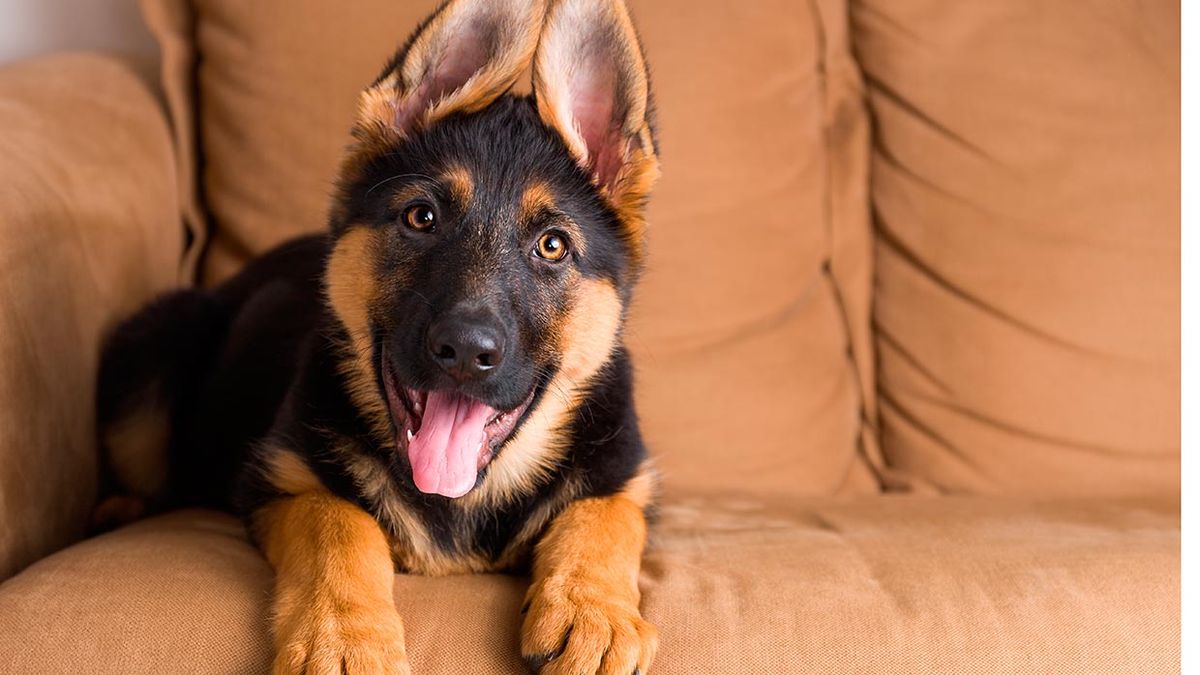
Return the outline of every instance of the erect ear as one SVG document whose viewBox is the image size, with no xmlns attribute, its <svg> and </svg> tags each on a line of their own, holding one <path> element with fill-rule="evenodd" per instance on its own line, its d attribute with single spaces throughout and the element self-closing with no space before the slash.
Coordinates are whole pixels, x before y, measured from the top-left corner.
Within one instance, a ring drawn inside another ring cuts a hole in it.
<svg viewBox="0 0 1200 675">
<path fill-rule="evenodd" d="M 422 23 L 389 64 L 381 77 L 360 96 L 358 125 L 372 131 L 383 131 L 402 135 L 456 112 L 473 112 L 485 107 L 510 88 L 529 64 L 538 41 L 546 8 L 546 0 L 449 0 Z"/>
<path fill-rule="evenodd" d="M 648 75 L 639 40 L 623 0 L 559 0 L 551 7 L 533 65 L 533 84 L 542 121 L 558 131 L 579 162 L 606 193 L 627 223 L 640 229 L 642 205 L 658 175 L 658 164 L 650 118 L 651 106 Z"/>
</svg>

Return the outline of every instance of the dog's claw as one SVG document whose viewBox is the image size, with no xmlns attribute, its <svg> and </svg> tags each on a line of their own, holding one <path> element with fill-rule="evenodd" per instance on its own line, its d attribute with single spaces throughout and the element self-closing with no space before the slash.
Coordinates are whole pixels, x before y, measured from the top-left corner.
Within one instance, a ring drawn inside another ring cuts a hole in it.
<svg viewBox="0 0 1200 675">
<path fill-rule="evenodd" d="M 555 658 L 555 654 L 543 654 L 541 655 L 533 655 L 524 657 L 526 662 L 533 673 L 538 673 Z"/>
</svg>

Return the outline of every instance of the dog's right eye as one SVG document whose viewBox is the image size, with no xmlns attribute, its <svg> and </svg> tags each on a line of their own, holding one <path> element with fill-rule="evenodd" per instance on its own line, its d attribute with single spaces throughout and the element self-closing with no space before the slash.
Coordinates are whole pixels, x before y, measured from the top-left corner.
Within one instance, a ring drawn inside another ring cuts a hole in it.
<svg viewBox="0 0 1200 675">
<path fill-rule="evenodd" d="M 433 209 L 428 204 L 416 204 L 406 209 L 404 216 L 405 223 L 411 228 L 418 231 L 425 232 L 431 231 L 434 227 L 436 219 Z"/>
</svg>

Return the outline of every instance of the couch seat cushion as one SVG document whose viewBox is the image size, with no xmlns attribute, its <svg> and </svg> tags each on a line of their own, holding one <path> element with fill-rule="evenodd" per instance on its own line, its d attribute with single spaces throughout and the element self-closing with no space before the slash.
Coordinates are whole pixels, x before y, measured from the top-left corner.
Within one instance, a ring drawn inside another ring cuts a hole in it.
<svg viewBox="0 0 1200 675">
<path fill-rule="evenodd" d="M 696 497 L 665 504 L 642 576 L 644 612 L 661 628 L 662 644 L 655 674 L 681 673 L 1179 672 L 1179 522 L 1177 503 L 1024 502 L 983 499 L 894 497 L 815 501 L 783 507 L 748 498 Z M 232 517 L 191 510 L 159 517 L 75 546 L 37 564 L 0 587 L 0 672 L 237 673 L 265 672 L 270 658 L 266 628 L 271 572 Z M 428 578 L 399 575 L 396 600 L 404 618 L 415 673 L 522 673 L 516 649 L 518 615 L 525 579 L 500 575 Z"/>
</svg>

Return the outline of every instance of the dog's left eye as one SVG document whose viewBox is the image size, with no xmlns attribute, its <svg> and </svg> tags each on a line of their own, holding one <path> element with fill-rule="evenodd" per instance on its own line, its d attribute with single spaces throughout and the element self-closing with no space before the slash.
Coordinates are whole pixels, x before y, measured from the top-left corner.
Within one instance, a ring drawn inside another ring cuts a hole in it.
<svg viewBox="0 0 1200 675">
<path fill-rule="evenodd" d="M 535 252 L 539 257 L 552 262 L 558 262 L 564 259 L 568 252 L 568 243 L 565 235 L 555 231 L 551 231 L 541 235 L 536 244 Z"/>
<path fill-rule="evenodd" d="M 432 208 L 425 204 L 418 204 L 409 207 L 405 212 L 404 217 L 405 223 L 412 229 L 424 232 L 431 231 L 435 225 L 436 217 Z"/>
</svg>

